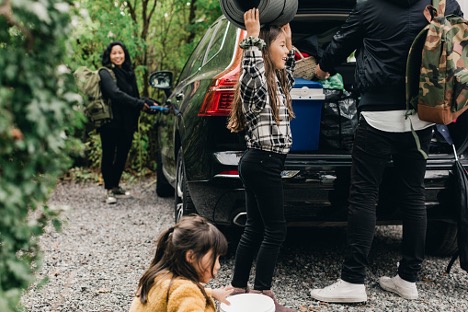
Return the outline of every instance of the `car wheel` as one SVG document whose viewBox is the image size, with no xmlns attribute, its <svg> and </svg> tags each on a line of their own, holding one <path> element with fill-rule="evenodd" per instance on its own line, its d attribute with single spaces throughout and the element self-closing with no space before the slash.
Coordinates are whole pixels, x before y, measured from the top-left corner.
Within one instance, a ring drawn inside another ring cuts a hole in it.
<svg viewBox="0 0 468 312">
<path fill-rule="evenodd" d="M 457 235 L 458 231 L 456 223 L 452 223 L 440 221 L 429 221 L 428 223 L 426 241 L 426 253 L 430 255 L 444 257 L 448 256 L 452 256 L 458 249 L 457 242 Z"/>
<path fill-rule="evenodd" d="M 164 175 L 162 169 L 162 165 L 161 156 L 160 152 L 157 152 L 156 157 L 156 193 L 159 197 L 164 197 L 162 198 L 173 196 L 174 194 L 174 189 L 170 184 Z"/>
<path fill-rule="evenodd" d="M 174 208 L 175 214 L 175 223 L 179 222 L 182 217 L 192 213 L 196 213 L 196 210 L 190 196 L 186 179 L 185 170 L 185 166 L 183 158 L 182 147 L 179 151 L 177 158 L 177 173 L 176 177 L 175 200 L 175 204 Z"/>
</svg>

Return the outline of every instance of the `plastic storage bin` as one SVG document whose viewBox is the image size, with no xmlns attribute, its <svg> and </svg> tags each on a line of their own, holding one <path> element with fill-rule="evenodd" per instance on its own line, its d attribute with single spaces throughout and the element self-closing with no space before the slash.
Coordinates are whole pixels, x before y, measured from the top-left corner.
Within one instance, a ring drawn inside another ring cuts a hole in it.
<svg viewBox="0 0 468 312">
<path fill-rule="evenodd" d="M 296 78 L 294 86 L 291 91 L 292 103 L 293 109 L 296 117 L 291 122 L 291 128 L 293 139 L 293 143 L 291 149 L 292 152 L 310 152 L 318 150 L 320 133 L 321 112 L 325 97 L 322 86 L 320 82 L 313 81 L 300 78 Z"/>
</svg>

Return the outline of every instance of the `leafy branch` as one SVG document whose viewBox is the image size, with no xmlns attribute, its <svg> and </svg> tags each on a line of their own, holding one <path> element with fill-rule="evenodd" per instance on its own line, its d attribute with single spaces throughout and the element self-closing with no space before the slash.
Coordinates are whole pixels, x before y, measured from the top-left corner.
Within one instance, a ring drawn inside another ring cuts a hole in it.
<svg viewBox="0 0 468 312">
<path fill-rule="evenodd" d="M 0 16 L 3 16 L 8 24 L 12 26 L 17 27 L 20 31 L 25 36 L 27 44 L 26 43 L 27 50 L 31 50 L 34 44 L 34 38 L 31 32 L 24 26 L 20 23 L 13 17 L 13 13 L 12 9 L 11 2 L 10 0 L 4 0 L 2 5 L 0 5 Z"/>
</svg>

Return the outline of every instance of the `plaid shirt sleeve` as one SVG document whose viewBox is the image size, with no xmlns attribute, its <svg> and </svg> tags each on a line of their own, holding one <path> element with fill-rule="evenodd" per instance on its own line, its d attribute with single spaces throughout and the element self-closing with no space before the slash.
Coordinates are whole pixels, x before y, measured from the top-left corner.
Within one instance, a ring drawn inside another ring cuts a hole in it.
<svg viewBox="0 0 468 312">
<path fill-rule="evenodd" d="M 267 102 L 267 97 L 268 93 L 266 80 L 264 63 L 261 50 L 254 46 L 244 50 L 244 54 L 242 66 L 243 71 L 241 79 L 241 84 L 240 89 L 241 95 L 244 101 L 244 107 L 253 113 L 258 113 L 263 110 Z"/>
</svg>

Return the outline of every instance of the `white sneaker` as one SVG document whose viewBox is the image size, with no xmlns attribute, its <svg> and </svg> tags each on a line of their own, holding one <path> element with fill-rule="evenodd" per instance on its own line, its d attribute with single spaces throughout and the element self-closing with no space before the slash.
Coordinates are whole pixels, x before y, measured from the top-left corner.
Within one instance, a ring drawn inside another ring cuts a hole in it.
<svg viewBox="0 0 468 312">
<path fill-rule="evenodd" d="M 106 203 L 109 204 L 114 204 L 118 201 L 117 200 L 112 191 L 113 190 L 108 190 L 106 193 Z"/>
<path fill-rule="evenodd" d="M 411 300 L 418 299 L 418 293 L 416 283 L 404 280 L 397 274 L 395 277 L 391 278 L 384 276 L 380 278 L 379 283 L 384 290 L 392 292 L 397 294 L 403 298 Z"/>
<path fill-rule="evenodd" d="M 320 301 L 334 303 L 352 303 L 363 302 L 367 301 L 367 295 L 364 284 L 355 284 L 344 281 L 340 279 L 339 281 L 333 284 L 322 289 L 313 289 L 310 293 L 313 298 Z"/>
</svg>

